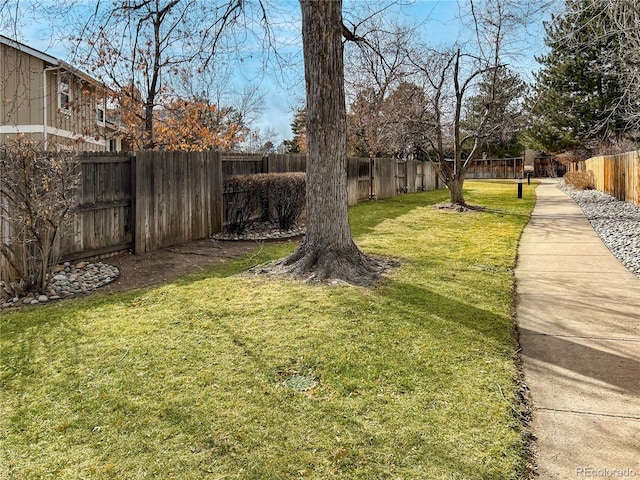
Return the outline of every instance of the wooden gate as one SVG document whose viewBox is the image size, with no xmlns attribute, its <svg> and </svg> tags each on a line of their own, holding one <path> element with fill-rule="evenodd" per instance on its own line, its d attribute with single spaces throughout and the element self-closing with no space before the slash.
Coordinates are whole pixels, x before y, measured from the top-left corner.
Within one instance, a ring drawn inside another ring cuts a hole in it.
<svg viewBox="0 0 640 480">
<path fill-rule="evenodd" d="M 358 158 L 358 201 L 366 200 L 375 198 L 375 192 L 373 191 L 374 179 L 374 159 Z"/>
<path fill-rule="evenodd" d="M 395 176 L 396 180 L 396 193 L 408 193 L 407 174 L 407 161 L 403 160 L 396 160 L 396 172 Z"/>
</svg>

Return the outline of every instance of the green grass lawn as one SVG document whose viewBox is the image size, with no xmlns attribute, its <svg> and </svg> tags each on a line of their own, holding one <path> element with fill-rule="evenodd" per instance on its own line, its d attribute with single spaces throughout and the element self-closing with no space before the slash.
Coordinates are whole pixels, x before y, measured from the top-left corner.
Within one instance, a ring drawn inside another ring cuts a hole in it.
<svg viewBox="0 0 640 480">
<path fill-rule="evenodd" d="M 252 255 L 160 287 L 119 294 L 95 294 L 85 298 L 0 314 L 0 479 L 284 479 L 288 478 L 411 479 L 524 479 L 526 457 L 523 430 L 517 415 L 516 364 L 513 312 L 513 269 L 518 239 L 534 204 L 534 186 L 524 186 L 525 200 L 518 200 L 513 182 L 466 182 L 465 196 L 470 203 L 486 207 L 486 211 L 460 214 L 437 211 L 431 205 L 447 199 L 447 191 L 419 193 L 355 206 L 350 211 L 354 239 L 365 252 L 399 258 L 403 264 L 372 289 L 302 284 L 296 281 L 243 274 L 247 267 L 285 255 L 294 244 L 270 245 Z"/>
</svg>

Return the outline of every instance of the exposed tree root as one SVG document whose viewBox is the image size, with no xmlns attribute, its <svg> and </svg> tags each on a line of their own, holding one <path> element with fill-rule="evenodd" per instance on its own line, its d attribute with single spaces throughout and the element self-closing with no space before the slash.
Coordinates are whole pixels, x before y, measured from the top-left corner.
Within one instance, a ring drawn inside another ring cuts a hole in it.
<svg viewBox="0 0 640 480">
<path fill-rule="evenodd" d="M 483 211 L 486 209 L 481 206 L 470 205 L 465 203 L 460 203 L 444 202 L 442 203 L 435 204 L 433 208 L 440 210 L 461 213 L 467 213 L 477 211 Z"/>
<path fill-rule="evenodd" d="M 252 271 L 272 275 L 283 275 L 309 282 L 342 282 L 357 286 L 369 286 L 376 282 L 390 267 L 399 265 L 399 262 L 384 258 L 373 258 L 362 253 L 355 245 L 345 250 L 328 250 L 310 249 L 303 242 L 292 255 L 269 265 L 261 267 Z"/>
</svg>

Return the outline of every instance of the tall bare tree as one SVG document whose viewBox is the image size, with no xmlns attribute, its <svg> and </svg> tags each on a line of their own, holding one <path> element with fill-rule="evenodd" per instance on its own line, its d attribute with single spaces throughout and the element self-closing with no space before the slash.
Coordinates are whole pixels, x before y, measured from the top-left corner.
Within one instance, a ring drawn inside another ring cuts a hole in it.
<svg viewBox="0 0 640 480">
<path fill-rule="evenodd" d="M 205 86 L 205 76 L 215 67 L 217 72 L 225 69 L 232 56 L 241 57 L 239 42 L 248 41 L 250 28 L 246 25 L 254 25 L 269 39 L 270 33 L 264 3 L 260 0 L 247 2 L 235 0 L 213 3 L 202 0 L 117 0 L 112 2 L 98 1 L 89 9 L 78 4 L 79 0 L 56 0 L 57 9 L 69 9 L 73 4 L 80 13 L 76 22 L 73 54 L 74 62 L 90 72 L 113 89 L 118 95 L 116 102 L 130 110 L 127 116 L 132 119 L 136 117 L 143 126 L 143 140 L 137 139 L 143 149 L 155 148 L 154 129 L 157 107 L 178 97 L 194 101 L 202 101 L 200 94 L 207 89 L 198 89 L 198 85 Z M 259 111 L 261 102 L 260 93 L 248 87 L 238 99 L 244 103 L 231 112 L 221 104 L 215 104 L 219 111 L 225 111 L 236 122 L 246 126 L 248 114 Z M 195 89 L 197 94 L 183 97 L 184 91 Z M 208 103 L 216 99 L 206 98 Z"/>
<path fill-rule="evenodd" d="M 419 57 L 412 55 L 412 61 L 416 69 L 416 73 L 423 77 L 423 86 L 427 93 L 426 97 L 432 109 L 432 122 L 427 129 L 419 133 L 422 139 L 418 146 L 432 162 L 441 178 L 450 190 L 450 203 L 464 205 L 463 185 L 467 171 L 473 159 L 477 157 L 482 140 L 487 137 L 497 126 L 487 124 L 495 104 L 495 88 L 491 91 L 477 116 L 478 120 L 473 131 L 463 129 L 463 110 L 468 96 L 475 88 L 479 77 L 499 67 L 495 62 L 483 63 L 479 58 L 462 52 L 461 48 L 442 52 L 428 51 Z M 465 59 L 473 66 L 465 70 Z"/>
</svg>

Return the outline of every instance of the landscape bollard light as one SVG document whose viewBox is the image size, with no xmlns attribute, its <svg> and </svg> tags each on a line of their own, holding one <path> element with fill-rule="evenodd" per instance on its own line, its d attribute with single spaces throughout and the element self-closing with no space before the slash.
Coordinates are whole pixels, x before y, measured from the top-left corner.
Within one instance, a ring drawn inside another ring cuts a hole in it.
<svg viewBox="0 0 640 480">
<path fill-rule="evenodd" d="M 519 177 L 518 180 L 518 198 L 521 199 L 522 197 L 523 180 L 522 177 Z"/>
<path fill-rule="evenodd" d="M 531 183 L 531 172 L 527 172 L 527 184 L 530 185 Z"/>
</svg>

